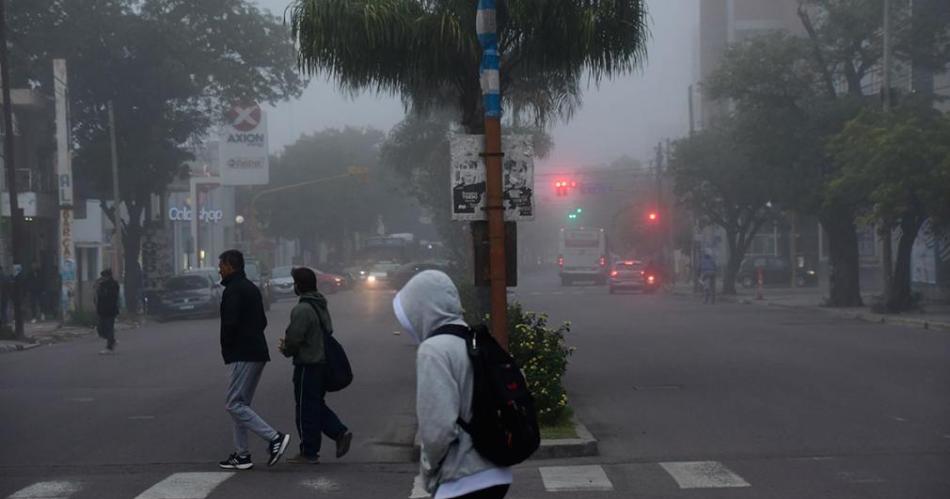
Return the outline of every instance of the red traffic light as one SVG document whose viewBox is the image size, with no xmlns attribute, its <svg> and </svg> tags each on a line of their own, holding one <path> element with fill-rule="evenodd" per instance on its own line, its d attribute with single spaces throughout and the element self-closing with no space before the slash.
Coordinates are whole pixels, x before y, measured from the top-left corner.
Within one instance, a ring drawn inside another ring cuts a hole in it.
<svg viewBox="0 0 950 499">
<path fill-rule="evenodd" d="M 652 222 L 654 222 L 658 220 L 658 216 L 657 212 L 653 211 L 650 211 L 648 215 L 648 220 Z"/>
</svg>

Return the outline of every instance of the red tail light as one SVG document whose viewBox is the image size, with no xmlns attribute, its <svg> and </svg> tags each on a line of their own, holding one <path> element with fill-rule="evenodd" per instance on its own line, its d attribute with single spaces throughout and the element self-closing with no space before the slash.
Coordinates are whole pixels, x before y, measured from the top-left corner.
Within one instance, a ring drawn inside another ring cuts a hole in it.
<svg viewBox="0 0 950 499">
<path fill-rule="evenodd" d="M 565 266 L 564 265 L 564 258 L 563 256 L 559 256 L 558 259 L 558 265 L 561 267 Z"/>
<path fill-rule="evenodd" d="M 617 277 L 619 274 L 619 272 L 615 270 L 610 273 L 611 278 L 612 277 Z"/>
<path fill-rule="evenodd" d="M 651 275 L 647 277 L 648 283 L 653 284 L 655 281 L 655 277 L 652 275 Z"/>
<path fill-rule="evenodd" d="M 600 265 L 601 267 L 605 267 L 606 265 L 606 257 L 602 256 L 600 258 Z"/>
</svg>

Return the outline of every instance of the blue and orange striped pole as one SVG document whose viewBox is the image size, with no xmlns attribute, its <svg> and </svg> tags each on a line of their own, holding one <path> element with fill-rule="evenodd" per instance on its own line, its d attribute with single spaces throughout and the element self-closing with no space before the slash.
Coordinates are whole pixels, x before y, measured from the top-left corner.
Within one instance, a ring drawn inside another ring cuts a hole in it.
<svg viewBox="0 0 950 499">
<path fill-rule="evenodd" d="M 491 313 L 490 323 L 492 334 L 503 348 L 508 349 L 505 235 L 504 220 L 501 130 L 500 57 L 498 51 L 497 20 L 494 0 L 479 0 L 476 18 L 476 31 L 483 50 L 480 71 L 480 76 L 485 112 L 485 151 L 483 155 L 486 168 L 487 213 L 489 234 L 489 250 Z"/>
</svg>

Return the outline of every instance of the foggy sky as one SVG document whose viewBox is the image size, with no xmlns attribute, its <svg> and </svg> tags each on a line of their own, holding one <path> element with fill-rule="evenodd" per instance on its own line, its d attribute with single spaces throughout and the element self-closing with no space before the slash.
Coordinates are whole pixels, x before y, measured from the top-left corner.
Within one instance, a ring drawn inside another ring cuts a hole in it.
<svg viewBox="0 0 950 499">
<path fill-rule="evenodd" d="M 688 129 L 688 86 L 693 80 L 694 58 L 698 20 L 698 0 L 648 0 L 652 37 L 649 43 L 648 60 L 641 70 L 585 89 L 582 107 L 570 122 L 554 124 L 550 129 L 556 148 L 540 165 L 558 169 L 569 169 L 574 166 L 603 163 L 625 154 L 642 159 L 652 158 L 652 149 L 660 139 L 681 137 Z M 387 131 L 405 116 L 399 98 L 365 93 L 353 99 L 345 95 L 323 77 L 316 76 L 300 100 L 268 108 L 270 151 L 275 154 L 303 134 L 316 132 L 328 127 L 370 126 Z M 262 7 L 280 16 L 291 0 L 255 0 Z"/>
</svg>

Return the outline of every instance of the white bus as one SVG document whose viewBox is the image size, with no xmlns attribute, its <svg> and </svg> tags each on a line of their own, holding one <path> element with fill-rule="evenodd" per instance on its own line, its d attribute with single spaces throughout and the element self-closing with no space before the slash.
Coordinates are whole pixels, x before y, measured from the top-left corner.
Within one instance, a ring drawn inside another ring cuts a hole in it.
<svg viewBox="0 0 950 499">
<path fill-rule="evenodd" d="M 560 277 L 562 285 L 567 286 L 576 281 L 592 281 L 598 284 L 606 284 L 609 263 L 609 254 L 606 234 L 603 228 L 561 228 L 559 239 L 559 255 L 558 260 Z"/>
</svg>

